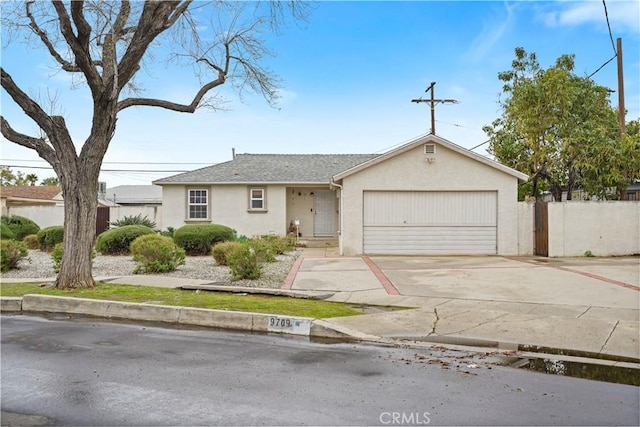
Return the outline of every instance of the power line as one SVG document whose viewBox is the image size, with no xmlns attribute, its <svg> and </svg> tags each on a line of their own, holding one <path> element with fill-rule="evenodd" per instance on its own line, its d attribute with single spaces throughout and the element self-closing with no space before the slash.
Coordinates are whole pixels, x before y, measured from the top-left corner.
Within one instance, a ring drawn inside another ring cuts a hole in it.
<svg viewBox="0 0 640 427">
<path fill-rule="evenodd" d="M 587 77 L 589 79 L 594 75 L 597 73 L 613 60 L 616 59 L 617 55 L 617 54 L 615 55 L 603 64 L 596 70 Z"/>
<path fill-rule="evenodd" d="M 612 34 L 612 33 L 609 20 L 607 8 L 605 0 L 603 0 L 603 4 L 604 8 L 606 21 L 610 38 L 612 46 L 613 51 L 617 56 L 617 51 Z"/>
<path fill-rule="evenodd" d="M 152 165 L 211 165 L 211 162 L 112 162 L 106 161 L 101 164 L 129 164 Z M 3 159 L 5 160 L 0 160 L 0 162 L 5 161 L 28 162 L 47 162 L 43 160 L 19 159 Z"/>
<path fill-rule="evenodd" d="M 100 169 L 100 172 L 124 172 L 147 173 L 178 173 L 187 172 L 190 170 L 152 170 L 130 169 Z M 50 167 L 42 166 L 20 165 L 10 164 L 12 165 L 3 165 L 1 166 L 16 168 L 40 169 L 47 170 L 53 170 L 53 168 L 49 166 Z"/>
<path fill-rule="evenodd" d="M 606 2 L 606 0 L 603 0 L 603 4 L 608 31 L 613 51 L 614 51 L 614 56 L 608 60 L 592 73 L 587 77 L 589 79 L 597 73 L 618 56 L 618 52 L 615 45 L 610 24 Z"/>
</svg>

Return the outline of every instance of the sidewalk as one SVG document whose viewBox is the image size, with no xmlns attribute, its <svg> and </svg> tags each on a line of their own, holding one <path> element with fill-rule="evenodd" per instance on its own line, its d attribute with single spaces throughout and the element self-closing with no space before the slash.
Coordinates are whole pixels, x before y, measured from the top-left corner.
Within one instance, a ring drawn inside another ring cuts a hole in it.
<svg viewBox="0 0 640 427">
<path fill-rule="evenodd" d="M 639 329 L 640 305 L 640 257 L 567 259 L 482 257 L 337 257 L 323 249 L 306 249 L 298 262 L 296 274 L 284 285 L 294 290 L 318 290 L 335 292 L 329 300 L 353 303 L 414 308 L 407 310 L 386 311 L 360 316 L 325 320 L 330 324 L 385 338 L 478 346 L 493 346 L 510 349 L 523 345 L 636 358 L 640 358 Z"/>
<path fill-rule="evenodd" d="M 496 256 L 410 257 L 339 257 L 336 248 L 306 248 L 296 262 L 281 290 L 257 290 L 277 294 L 293 294 L 361 305 L 371 314 L 318 321 L 325 327 L 356 337 L 385 342 L 426 342 L 507 349 L 516 349 L 521 345 L 640 359 L 640 257 L 551 259 L 545 258 L 512 258 Z M 119 283 L 166 287 L 193 287 L 209 285 L 208 281 L 157 276 L 136 275 L 123 277 L 97 278 Z"/>
</svg>

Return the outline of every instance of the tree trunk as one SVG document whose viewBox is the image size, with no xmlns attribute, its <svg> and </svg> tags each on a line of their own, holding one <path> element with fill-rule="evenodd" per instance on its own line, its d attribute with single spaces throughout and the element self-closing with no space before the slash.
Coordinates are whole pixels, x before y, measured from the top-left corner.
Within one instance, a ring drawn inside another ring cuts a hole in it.
<svg viewBox="0 0 640 427">
<path fill-rule="evenodd" d="M 74 166 L 64 165 L 61 179 L 65 209 L 64 230 L 64 248 L 60 271 L 55 284 L 56 288 L 62 289 L 83 288 L 92 288 L 96 285 L 92 275 L 92 257 L 95 234 L 97 205 L 97 174 L 83 174 L 76 170 Z"/>
</svg>

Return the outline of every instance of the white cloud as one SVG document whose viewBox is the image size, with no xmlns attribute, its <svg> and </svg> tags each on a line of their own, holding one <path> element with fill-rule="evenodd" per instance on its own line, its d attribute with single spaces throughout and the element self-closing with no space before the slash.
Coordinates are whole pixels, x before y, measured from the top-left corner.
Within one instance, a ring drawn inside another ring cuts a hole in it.
<svg viewBox="0 0 640 427">
<path fill-rule="evenodd" d="M 503 11 L 506 13 L 495 16 L 489 21 L 483 21 L 483 29 L 473 41 L 471 45 L 465 54 L 465 57 L 478 61 L 484 58 L 490 53 L 492 49 L 508 32 L 512 28 L 515 17 L 515 6 L 505 2 Z"/>
<path fill-rule="evenodd" d="M 548 10 L 540 11 L 538 17 L 546 25 L 550 27 L 569 26 L 578 26 L 588 24 L 595 25 L 605 31 L 607 31 L 605 12 L 603 3 L 599 1 L 583 1 L 581 2 L 552 2 L 553 7 L 558 7 L 558 10 Z M 614 33 L 618 31 L 630 31 L 636 33 L 640 33 L 640 2 L 636 1 L 610 1 L 605 4 L 607 4 L 607 12 L 610 24 Z"/>
</svg>

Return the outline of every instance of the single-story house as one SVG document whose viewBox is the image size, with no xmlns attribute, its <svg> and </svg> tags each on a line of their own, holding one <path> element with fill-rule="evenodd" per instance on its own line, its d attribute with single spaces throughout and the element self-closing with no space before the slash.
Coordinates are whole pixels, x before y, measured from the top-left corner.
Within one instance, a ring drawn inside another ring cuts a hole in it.
<svg viewBox="0 0 640 427">
<path fill-rule="evenodd" d="M 106 188 L 103 192 L 99 192 L 99 198 L 109 203 L 114 206 L 162 206 L 162 187 L 155 185 L 121 185 L 116 187 Z"/>
<path fill-rule="evenodd" d="M 238 154 L 230 161 L 154 181 L 163 189 L 163 226 L 179 227 L 187 223 L 217 223 L 233 227 L 240 235 L 287 234 L 291 223 L 298 224 L 298 231 L 304 237 L 339 237 L 340 254 L 518 254 L 517 185 L 529 179 L 526 175 L 432 134 L 428 134 L 382 154 Z"/>
<path fill-rule="evenodd" d="M 62 190 L 60 186 L 4 186 L 0 187 L 0 202 L 2 211 L 2 215 L 8 215 L 10 207 L 41 206 L 58 206 L 63 205 Z"/>
</svg>

